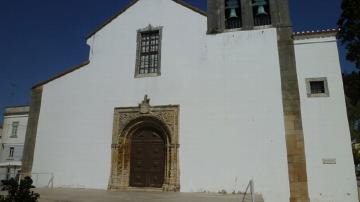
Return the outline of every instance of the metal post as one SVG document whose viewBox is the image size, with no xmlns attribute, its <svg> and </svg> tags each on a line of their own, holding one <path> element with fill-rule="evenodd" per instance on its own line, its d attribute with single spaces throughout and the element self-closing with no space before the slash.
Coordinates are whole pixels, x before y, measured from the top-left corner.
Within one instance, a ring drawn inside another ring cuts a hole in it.
<svg viewBox="0 0 360 202">
<path fill-rule="evenodd" d="M 38 185 L 39 178 L 39 174 L 36 174 L 36 185 Z"/>
<path fill-rule="evenodd" d="M 54 175 L 52 172 L 50 175 L 50 180 L 48 184 L 48 188 L 49 186 L 52 190 L 53 189 L 53 185 Z"/>
<path fill-rule="evenodd" d="M 254 182 L 252 179 L 250 182 L 250 190 L 251 194 L 252 202 L 255 202 L 255 198 L 254 187 Z"/>
<path fill-rule="evenodd" d="M 22 178 L 22 173 L 19 173 L 18 182 L 19 186 Z"/>
</svg>

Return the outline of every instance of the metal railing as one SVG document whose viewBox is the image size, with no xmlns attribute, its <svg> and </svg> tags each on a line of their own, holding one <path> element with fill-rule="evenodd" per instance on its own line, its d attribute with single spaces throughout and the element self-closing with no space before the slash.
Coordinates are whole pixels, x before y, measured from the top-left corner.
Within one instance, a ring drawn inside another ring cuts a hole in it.
<svg viewBox="0 0 360 202">
<path fill-rule="evenodd" d="M 53 188 L 54 186 L 54 174 L 52 173 L 47 173 L 43 172 L 45 173 L 31 173 L 31 177 L 33 181 L 33 185 L 38 188 Z M 30 175 L 27 173 L 20 173 L 19 176 L 19 180 Z"/>
<path fill-rule="evenodd" d="M 52 189 L 54 185 L 54 174 L 52 173 L 31 173 L 31 177 L 33 181 L 33 185 L 38 188 L 50 188 Z M 24 177 L 29 176 L 28 172 L 27 174 L 12 172 L 10 172 L 5 174 L 0 174 L 0 179 L 3 180 L 11 179 L 12 178 L 18 181 L 19 185 L 21 180 Z M 3 185 L 4 184 L 0 183 L 0 200 L 4 200 L 7 195 L 9 194 L 7 190 L 3 191 Z M 42 184 L 38 181 L 42 181 Z"/>
<path fill-rule="evenodd" d="M 27 176 L 31 177 L 33 181 L 33 185 L 38 188 L 53 188 L 54 186 L 54 174 L 52 173 L 31 173 L 30 175 L 27 173 L 8 172 L 9 173 L 6 173 L 0 174 L 0 180 L 7 180 L 12 178 L 16 180 L 20 183 L 20 180 Z M 0 187 L 2 186 L 2 183 L 0 181 Z"/>
<path fill-rule="evenodd" d="M 251 197 L 251 201 L 254 202 L 255 202 L 255 197 L 254 184 L 254 180 L 250 180 L 244 193 L 243 197 L 242 202 L 244 202 L 246 198 L 246 196 L 248 193 L 248 192 L 250 188 L 250 193 L 249 193 Z"/>
</svg>

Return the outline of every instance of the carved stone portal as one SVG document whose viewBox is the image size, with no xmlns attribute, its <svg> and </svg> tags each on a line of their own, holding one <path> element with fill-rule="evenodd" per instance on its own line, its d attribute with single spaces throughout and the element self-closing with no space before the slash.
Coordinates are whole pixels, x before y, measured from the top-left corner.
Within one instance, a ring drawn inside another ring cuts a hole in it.
<svg viewBox="0 0 360 202">
<path fill-rule="evenodd" d="M 162 188 L 163 191 L 180 191 L 179 152 L 179 133 L 178 129 L 179 123 L 179 105 L 157 106 L 150 106 L 150 100 L 145 96 L 144 101 L 137 107 L 115 108 L 114 115 L 113 133 L 112 140 L 112 161 L 111 174 L 108 188 L 111 190 L 138 190 L 141 188 L 130 187 L 130 179 L 131 139 L 133 134 L 145 127 L 154 129 L 161 132 L 165 141 L 166 149 L 164 181 Z M 149 188 L 153 190 L 158 188 Z"/>
</svg>

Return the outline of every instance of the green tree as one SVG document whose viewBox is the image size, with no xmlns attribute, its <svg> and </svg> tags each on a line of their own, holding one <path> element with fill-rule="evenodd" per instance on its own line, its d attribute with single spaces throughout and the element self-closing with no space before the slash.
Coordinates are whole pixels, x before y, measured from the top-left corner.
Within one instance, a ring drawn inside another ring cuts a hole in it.
<svg viewBox="0 0 360 202">
<path fill-rule="evenodd" d="M 25 178 L 21 180 L 19 185 L 18 181 L 12 178 L 9 180 L 3 180 L 2 182 L 4 187 L 3 190 L 8 192 L 8 195 L 1 199 L 0 202 L 37 202 L 40 195 L 31 191 L 32 188 L 36 188 L 31 184 L 33 184 L 33 180 L 29 177 L 25 177 Z"/>
<path fill-rule="evenodd" d="M 355 121 L 356 121 L 360 119 L 360 104 L 359 104 L 356 106 L 352 105 L 349 100 L 351 99 L 347 98 L 347 110 L 348 118 L 350 129 L 352 139 L 356 139 L 360 141 L 360 131 L 354 129 Z"/>
<path fill-rule="evenodd" d="M 349 101 L 353 106 L 357 106 L 360 101 L 360 72 L 353 72 L 350 74 L 343 75 L 344 88 L 345 94 L 350 100 Z"/>
<path fill-rule="evenodd" d="M 352 140 L 356 140 L 359 141 L 360 139 L 360 132 L 359 130 L 355 130 L 354 126 L 356 121 L 360 119 L 360 72 L 356 73 L 357 72 L 353 72 L 353 73 L 345 75 L 343 75 L 344 91 L 345 91 L 346 99 L 347 112 L 350 129 L 351 136 Z M 353 152 L 354 162 L 357 166 L 360 162 L 360 154 L 358 150 L 353 147 Z"/>
<path fill-rule="evenodd" d="M 360 131 L 356 131 L 354 128 L 355 121 L 359 120 L 360 118 L 360 72 L 356 73 L 357 72 L 353 72 L 353 73 L 345 75 L 343 75 L 344 90 L 345 92 L 346 98 L 347 112 L 352 139 L 356 138 L 360 140 Z"/>
<path fill-rule="evenodd" d="M 340 30 L 338 37 L 341 41 L 346 47 L 347 51 L 347 59 L 355 63 L 356 67 L 360 69 L 360 0 L 343 0 L 341 7 L 342 9 L 342 13 L 338 23 Z"/>
</svg>

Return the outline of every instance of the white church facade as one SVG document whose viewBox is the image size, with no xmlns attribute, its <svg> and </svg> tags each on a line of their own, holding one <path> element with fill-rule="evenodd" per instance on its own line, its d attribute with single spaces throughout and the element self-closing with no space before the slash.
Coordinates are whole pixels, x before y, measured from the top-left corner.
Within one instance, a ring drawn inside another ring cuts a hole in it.
<svg viewBox="0 0 360 202">
<path fill-rule="evenodd" d="M 22 173 L 54 173 L 54 187 L 89 188 L 129 191 L 134 190 L 156 190 L 189 192 L 226 190 L 228 192 L 243 191 L 251 178 L 255 183 L 255 190 L 267 202 L 306 201 L 358 202 L 356 183 L 336 39 L 336 30 L 294 34 L 291 27 L 287 0 L 268 0 L 256 1 L 253 5 L 251 0 L 209 0 L 207 14 L 179 0 L 134 0 L 131 4 L 89 36 L 86 43 L 90 46 L 89 61 L 33 87 L 32 98 L 25 145 Z"/>
</svg>

